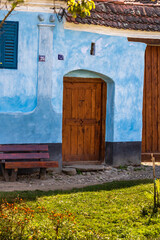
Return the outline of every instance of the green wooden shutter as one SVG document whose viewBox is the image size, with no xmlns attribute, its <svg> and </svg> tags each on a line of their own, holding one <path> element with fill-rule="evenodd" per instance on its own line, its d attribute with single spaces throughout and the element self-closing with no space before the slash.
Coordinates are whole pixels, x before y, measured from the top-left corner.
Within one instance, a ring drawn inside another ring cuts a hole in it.
<svg viewBox="0 0 160 240">
<path fill-rule="evenodd" d="M 3 47 L 2 44 L 3 46 L 2 33 L 2 29 L 0 29 L 0 68 L 2 68 L 3 59 L 2 52 Z"/>
<path fill-rule="evenodd" d="M 2 68 L 17 69 L 17 59 L 18 41 L 18 22 L 10 22 L 8 21 L 4 23 L 2 29 L 1 28 L 0 45 L 1 47 L 0 68 Z"/>
</svg>

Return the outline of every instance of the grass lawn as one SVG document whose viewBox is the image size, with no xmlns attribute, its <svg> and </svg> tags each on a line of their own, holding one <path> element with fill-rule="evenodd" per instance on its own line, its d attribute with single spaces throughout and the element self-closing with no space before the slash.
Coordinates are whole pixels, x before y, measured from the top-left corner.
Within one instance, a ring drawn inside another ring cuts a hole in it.
<svg viewBox="0 0 160 240">
<path fill-rule="evenodd" d="M 15 237 L 10 232 L 10 237 L 4 238 L 3 237 L 2 231 L 6 226 L 5 221 L 9 224 L 8 219 L 11 214 L 7 208 L 3 209 L 8 212 L 8 217 L 1 216 L 1 227 L 3 224 L 3 229 L 1 229 L 0 239 L 51 239 L 125 239 L 160 239 L 160 208 L 158 213 L 153 214 L 153 183 L 149 180 L 140 180 L 136 181 L 127 181 L 115 182 L 68 191 L 50 191 L 46 192 L 38 191 L 33 192 L 25 191 L 27 192 L 0 193 L 0 200 L 5 199 L 11 203 L 15 197 L 18 196 L 24 200 L 17 203 L 8 205 L 15 211 L 15 207 L 21 209 L 12 218 L 16 224 L 12 223 L 12 227 L 18 229 L 17 225 L 18 218 L 24 221 L 28 221 L 26 229 L 21 228 L 23 235 L 21 238 Z M 22 219 L 22 208 L 22 207 L 34 210 L 34 214 L 29 210 L 28 216 L 25 217 L 29 220 Z M 17 219 L 13 218 L 17 215 Z M 58 233 L 56 232 L 58 228 Z"/>
</svg>

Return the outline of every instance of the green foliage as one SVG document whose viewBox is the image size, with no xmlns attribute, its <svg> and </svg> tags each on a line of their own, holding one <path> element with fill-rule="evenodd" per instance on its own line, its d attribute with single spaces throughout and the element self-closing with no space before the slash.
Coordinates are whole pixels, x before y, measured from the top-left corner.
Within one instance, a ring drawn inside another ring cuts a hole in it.
<svg viewBox="0 0 160 240">
<path fill-rule="evenodd" d="M 119 166 L 118 169 L 123 170 L 127 170 L 127 166 L 125 165 L 123 166 Z"/>
<path fill-rule="evenodd" d="M 9 1 L 12 5 L 12 8 L 14 8 L 19 4 L 23 3 L 25 1 L 23 0 L 8 0 L 8 3 Z"/>
<path fill-rule="evenodd" d="M 155 192 L 156 190 L 155 194 L 156 200 L 155 198 L 156 202 L 156 207 L 160 207 L 160 198 L 159 200 L 160 194 L 160 179 L 155 178 Z"/>
<path fill-rule="evenodd" d="M 143 169 L 141 167 L 137 168 L 139 167 L 135 168 L 134 167 L 134 171 L 141 171 Z M 147 169 L 143 168 L 144 171 Z"/>
<path fill-rule="evenodd" d="M 160 188 L 160 179 L 158 179 L 156 178 L 155 180 L 157 192 L 159 196 Z"/>
<path fill-rule="evenodd" d="M 14 8 L 19 4 L 23 3 L 25 1 L 21 0 L 16 0 L 12 1 L 12 7 Z"/>
<path fill-rule="evenodd" d="M 42 239 L 56 239 L 54 240 L 61 239 L 70 239 L 77 233 L 74 229 L 75 222 L 75 218 L 72 214 L 67 211 L 66 213 L 58 213 L 55 211 L 48 211 L 46 207 L 40 206 L 34 207 L 34 208 L 25 203 L 22 199 L 17 198 L 13 203 L 9 203 L 5 200 L 0 206 L 0 240 L 22 240 L 33 239 L 37 240 Z"/>
<path fill-rule="evenodd" d="M 21 234 L 23 231 L 23 238 L 14 238 L 14 231 L 8 230 L 13 234 L 9 235 L 13 238 L 1 238 L 0 239 L 14 239 L 41 239 L 52 240 L 56 239 L 85 240 L 95 240 L 99 239 L 103 240 L 107 239 L 112 240 L 122 239 L 131 240 L 144 240 L 159 239 L 160 233 L 160 223 L 159 212 L 155 213 L 153 211 L 153 182 L 139 180 L 137 181 L 129 181 L 113 182 L 95 186 L 88 187 L 81 189 L 76 189 L 71 191 L 41 192 L 43 191 L 27 192 L 19 192 L 19 196 L 25 198 L 25 202 L 21 201 L 17 202 L 13 201 L 17 193 L 0 193 L 0 199 L 8 197 L 7 198 L 9 202 L 19 209 L 20 214 L 17 213 L 15 217 L 20 218 L 24 222 L 23 218 L 25 211 L 22 210 L 22 207 L 29 210 L 27 216 L 27 220 L 24 228 L 16 225 L 19 220 L 14 220 L 11 225 L 20 230 L 16 230 Z M 0 226 L 4 227 L 5 222 L 8 227 L 7 217 L 0 222 Z"/>
<path fill-rule="evenodd" d="M 68 12 L 72 14 L 71 15 L 75 18 L 77 17 L 77 15 L 81 16 L 82 18 L 88 16 L 90 16 L 90 11 L 95 8 L 95 4 L 94 1 L 90 0 L 68 0 L 67 2 L 68 8 Z"/>
<path fill-rule="evenodd" d="M 82 171 L 78 169 L 76 170 L 78 175 L 81 175 L 82 173 Z"/>
<path fill-rule="evenodd" d="M 24 203 L 22 203 L 22 199 L 17 198 L 14 203 L 9 203 L 6 201 L 3 202 L 0 207 L 0 239 L 8 239 L 6 240 L 15 239 L 23 239 L 23 235 L 25 235 L 25 232 L 27 228 L 28 230 L 28 225 L 31 220 L 34 216 L 33 213 L 35 212 Z"/>
</svg>

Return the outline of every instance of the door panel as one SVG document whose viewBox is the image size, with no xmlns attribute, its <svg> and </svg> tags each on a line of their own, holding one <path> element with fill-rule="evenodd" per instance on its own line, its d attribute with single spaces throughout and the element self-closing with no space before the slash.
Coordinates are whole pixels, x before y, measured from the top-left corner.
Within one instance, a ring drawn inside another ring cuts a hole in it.
<svg viewBox="0 0 160 240">
<path fill-rule="evenodd" d="M 144 155 L 147 153 L 160 153 L 160 47 L 156 46 L 147 46 L 145 54 L 145 66 L 144 81 L 143 102 L 143 120 L 142 141 L 142 161 L 149 160 L 150 160 L 150 155 Z"/>
<path fill-rule="evenodd" d="M 101 133 L 102 127 L 102 91 L 103 81 L 99 79 L 94 81 L 93 78 L 90 83 L 88 79 L 84 83 L 84 79 L 77 81 L 73 81 L 77 79 L 65 78 L 64 84 L 63 101 L 63 126 L 62 147 L 63 161 L 67 162 L 78 161 L 99 161 L 102 155 L 101 152 L 101 143 L 103 146 Z"/>
</svg>

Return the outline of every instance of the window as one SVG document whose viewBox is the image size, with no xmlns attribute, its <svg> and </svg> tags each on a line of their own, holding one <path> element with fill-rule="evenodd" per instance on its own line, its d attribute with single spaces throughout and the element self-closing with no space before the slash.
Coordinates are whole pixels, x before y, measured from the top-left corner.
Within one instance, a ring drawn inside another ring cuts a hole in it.
<svg viewBox="0 0 160 240">
<path fill-rule="evenodd" d="M 17 69 L 17 59 L 18 41 L 18 22 L 14 22 L 6 21 L 0 30 L 0 68 Z"/>
</svg>

